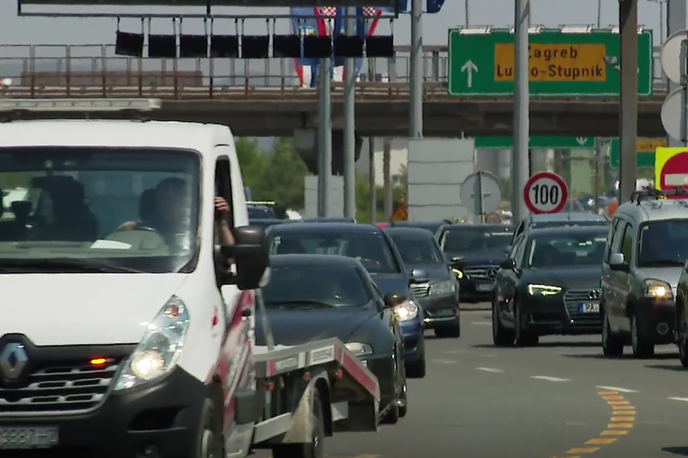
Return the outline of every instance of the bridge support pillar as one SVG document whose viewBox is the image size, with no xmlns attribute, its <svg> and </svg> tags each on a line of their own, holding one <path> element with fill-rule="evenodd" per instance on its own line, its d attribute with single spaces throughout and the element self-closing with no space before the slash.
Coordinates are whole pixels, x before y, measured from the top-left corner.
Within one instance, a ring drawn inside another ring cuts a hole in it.
<svg viewBox="0 0 688 458">
<path fill-rule="evenodd" d="M 294 131 L 294 143 L 298 153 L 304 161 L 311 173 L 317 175 L 318 170 L 317 163 L 317 152 L 318 148 L 317 141 L 317 129 L 302 129 Z M 343 174 L 344 152 L 344 136 L 342 130 L 334 130 L 332 133 L 332 171 L 333 175 L 341 176 Z M 356 135 L 355 150 L 355 160 L 359 159 L 361 152 L 363 140 L 361 136 Z"/>
</svg>

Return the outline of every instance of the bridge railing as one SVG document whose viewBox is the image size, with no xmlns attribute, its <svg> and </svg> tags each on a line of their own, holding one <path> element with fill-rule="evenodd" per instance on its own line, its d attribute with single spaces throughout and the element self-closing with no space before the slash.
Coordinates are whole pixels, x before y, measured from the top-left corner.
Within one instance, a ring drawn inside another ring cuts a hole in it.
<svg viewBox="0 0 688 458">
<path fill-rule="evenodd" d="M 11 85 L 0 88 L 0 94 L 17 97 L 102 96 L 132 95 L 149 96 L 168 92 L 170 97 L 181 98 L 183 92 L 196 94 L 196 98 L 213 98 L 216 94 L 231 93 L 237 96 L 242 92 L 247 96 L 263 90 L 274 98 L 277 91 L 283 94 L 295 92 L 300 86 L 293 59 L 273 58 L 263 60 L 190 58 L 180 59 L 153 59 L 116 56 L 113 45 L 0 45 L 0 79 L 11 79 Z M 370 92 L 383 91 L 390 94 L 408 90 L 410 70 L 410 46 L 396 46 L 396 58 L 364 58 L 360 74 L 378 76 L 365 78 L 366 82 L 358 85 L 359 90 L 366 88 Z M 423 52 L 423 72 L 426 90 L 439 95 L 445 90 L 449 64 L 447 46 L 425 46 Z M 661 68 L 657 62 L 654 70 L 660 69 L 660 73 L 655 75 L 658 90 L 663 90 Z"/>
</svg>

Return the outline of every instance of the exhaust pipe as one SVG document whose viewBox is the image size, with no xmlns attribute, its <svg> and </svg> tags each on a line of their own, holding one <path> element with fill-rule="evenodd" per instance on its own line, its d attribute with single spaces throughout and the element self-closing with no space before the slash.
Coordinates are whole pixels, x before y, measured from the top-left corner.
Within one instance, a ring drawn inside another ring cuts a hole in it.
<svg viewBox="0 0 688 458">
<path fill-rule="evenodd" d="M 656 329 L 658 333 L 658 334 L 663 336 L 669 333 L 669 326 L 665 323 L 661 323 L 657 325 Z"/>
</svg>

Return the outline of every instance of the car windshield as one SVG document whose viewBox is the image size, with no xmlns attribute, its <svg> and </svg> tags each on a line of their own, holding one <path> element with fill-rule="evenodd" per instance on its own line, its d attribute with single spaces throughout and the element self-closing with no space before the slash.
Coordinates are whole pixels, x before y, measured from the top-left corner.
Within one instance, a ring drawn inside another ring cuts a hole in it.
<svg viewBox="0 0 688 458">
<path fill-rule="evenodd" d="M 647 223 L 641 227 L 639 245 L 638 266 L 652 267 L 653 266 L 670 266 L 674 265 L 681 266 L 686 262 L 688 251 L 688 219 L 678 219 L 674 220 L 655 221 Z"/>
<path fill-rule="evenodd" d="M 536 222 L 530 225 L 530 229 L 536 229 L 556 227 L 563 227 L 567 226 L 576 227 L 604 226 L 608 226 L 610 222 L 600 220 L 578 221 L 560 220 L 562 221 L 554 221 Z"/>
<path fill-rule="evenodd" d="M 404 263 L 409 265 L 418 264 L 443 264 L 443 258 L 440 252 L 436 249 L 433 238 L 429 235 L 394 233 L 389 234 L 401 256 Z"/>
<path fill-rule="evenodd" d="M 502 228 L 465 228 L 453 227 L 445 231 L 440 240 L 440 246 L 445 253 L 462 253 L 476 251 L 493 250 L 507 248 L 511 243 L 513 232 L 513 228 L 509 226 L 505 226 Z"/>
<path fill-rule="evenodd" d="M 326 306 L 341 307 L 362 307 L 368 305 L 371 301 L 371 297 L 358 271 L 350 266 L 319 263 L 315 265 L 272 266 L 270 282 L 262 288 L 263 298 L 267 307 L 303 306 L 308 307 Z"/>
<path fill-rule="evenodd" d="M 323 254 L 340 255 L 358 259 L 370 273 L 401 273 L 400 268 L 396 262 L 389 246 L 381 234 L 377 233 L 351 232 L 344 234 L 323 234 L 302 232 L 273 236 L 271 242 L 271 254 Z"/>
<path fill-rule="evenodd" d="M 585 233 L 568 235 L 540 235 L 531 239 L 527 252 L 527 266 L 538 268 L 602 264 L 607 238 L 607 231 L 584 232 Z"/>
<path fill-rule="evenodd" d="M 0 151 L 0 185 L 3 197 L 3 206 L 0 218 L 0 267 L 19 264 L 40 270 L 40 263 L 44 262 L 46 271 L 53 271 L 58 261 L 67 259 L 71 266 L 96 262 L 102 266 L 148 272 L 177 272 L 195 258 L 198 236 L 200 155 L 189 150 L 74 147 L 2 147 Z M 45 261 L 52 260 L 52 267 Z"/>
</svg>

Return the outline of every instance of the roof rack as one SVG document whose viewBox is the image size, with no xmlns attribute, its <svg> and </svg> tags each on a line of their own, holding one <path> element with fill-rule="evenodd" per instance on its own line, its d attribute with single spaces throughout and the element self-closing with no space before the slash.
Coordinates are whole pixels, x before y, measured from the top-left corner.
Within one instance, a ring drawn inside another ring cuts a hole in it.
<svg viewBox="0 0 688 458">
<path fill-rule="evenodd" d="M 162 104 L 160 99 L 147 99 L 109 98 L 83 99 L 80 98 L 76 99 L 0 99 L 0 112 L 30 111 L 37 112 L 105 112 L 128 111 L 151 111 L 160 109 Z"/>
<path fill-rule="evenodd" d="M 641 201 L 664 199 L 669 196 L 684 196 L 688 199 L 688 187 L 677 187 L 667 190 L 659 190 L 646 185 L 641 190 L 637 190 L 632 193 L 630 201 L 638 204 L 639 206 Z"/>
<path fill-rule="evenodd" d="M 277 204 L 273 201 L 246 201 L 246 205 L 251 206 L 274 206 Z"/>
</svg>

